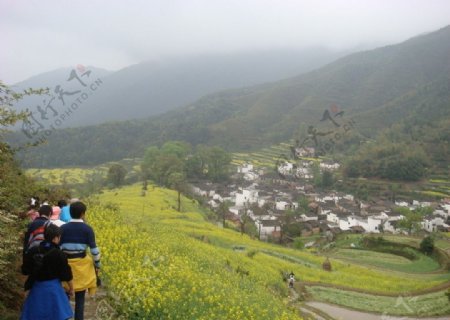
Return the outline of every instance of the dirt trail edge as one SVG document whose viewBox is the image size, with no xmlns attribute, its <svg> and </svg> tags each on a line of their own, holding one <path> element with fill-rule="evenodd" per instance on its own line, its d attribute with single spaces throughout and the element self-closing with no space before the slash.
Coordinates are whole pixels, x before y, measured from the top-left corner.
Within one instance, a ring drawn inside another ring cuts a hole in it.
<svg viewBox="0 0 450 320">
<path fill-rule="evenodd" d="M 309 306 L 324 312 L 333 318 L 337 320 L 395 320 L 448 320 L 449 316 L 420 318 L 412 317 L 398 316 L 400 317 L 381 314 L 377 314 L 369 313 L 347 309 L 342 307 L 321 302 L 315 302 L 311 301 L 304 304 L 307 306 Z"/>
</svg>

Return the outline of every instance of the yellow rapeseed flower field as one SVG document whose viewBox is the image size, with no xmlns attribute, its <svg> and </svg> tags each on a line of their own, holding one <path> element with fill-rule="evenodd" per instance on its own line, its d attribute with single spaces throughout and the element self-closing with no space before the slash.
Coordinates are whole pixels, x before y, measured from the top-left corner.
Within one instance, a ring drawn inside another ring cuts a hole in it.
<svg viewBox="0 0 450 320">
<path fill-rule="evenodd" d="M 299 319 L 298 313 L 287 307 L 288 297 L 287 287 L 282 278 L 282 273 L 293 271 L 298 279 L 353 287 L 370 291 L 404 293 L 409 291 L 431 287 L 446 280 L 442 277 L 432 275 L 421 277 L 404 274 L 386 273 L 357 265 L 332 260 L 333 272 L 323 271 L 321 265 L 325 257 L 257 241 L 228 229 L 222 229 L 205 221 L 195 201 L 183 198 L 182 213 L 175 211 L 177 194 L 170 190 L 149 186 L 146 196 L 142 196 L 140 184 L 104 192 L 96 198 L 91 199 L 88 211 L 88 222 L 96 231 L 98 244 L 102 252 L 102 274 L 111 294 L 118 303 L 120 311 L 130 318 L 141 319 Z"/>
</svg>

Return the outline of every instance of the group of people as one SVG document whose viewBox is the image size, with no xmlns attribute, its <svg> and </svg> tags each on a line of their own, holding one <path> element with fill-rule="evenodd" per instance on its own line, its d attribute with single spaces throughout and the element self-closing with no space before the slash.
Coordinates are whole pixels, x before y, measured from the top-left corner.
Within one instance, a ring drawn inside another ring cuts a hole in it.
<svg viewBox="0 0 450 320">
<path fill-rule="evenodd" d="M 57 206 L 52 206 L 46 202 L 41 205 L 37 198 L 32 198 L 28 215 L 31 220 L 24 236 L 22 273 L 28 276 L 24 286 L 28 292 L 21 315 L 22 320 L 40 319 L 65 320 L 73 317 L 77 320 L 84 320 L 84 307 L 86 291 L 93 295 L 99 282 L 98 273 L 100 266 L 100 252 L 96 244 L 94 230 L 84 221 L 87 209 L 85 204 L 77 199 L 73 199 L 69 206 L 65 200 L 59 201 Z M 73 313 L 70 303 L 71 296 L 75 301 L 75 307 Z"/>
</svg>

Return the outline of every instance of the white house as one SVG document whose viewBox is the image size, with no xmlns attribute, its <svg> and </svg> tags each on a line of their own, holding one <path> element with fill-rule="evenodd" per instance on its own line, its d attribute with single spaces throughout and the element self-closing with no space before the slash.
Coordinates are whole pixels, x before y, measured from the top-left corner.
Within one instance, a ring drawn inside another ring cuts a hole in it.
<svg viewBox="0 0 450 320">
<path fill-rule="evenodd" d="M 301 219 L 306 222 L 307 221 L 318 221 L 318 216 L 314 214 L 310 213 L 304 213 L 300 215 Z"/>
<path fill-rule="evenodd" d="M 298 167 L 296 170 L 296 176 L 300 178 L 311 179 L 313 178 L 313 176 L 310 172 L 310 169 L 308 168 L 302 167 Z"/>
<path fill-rule="evenodd" d="M 287 210 L 291 209 L 293 210 L 297 209 L 298 205 L 298 203 L 296 202 L 291 202 L 283 200 L 277 200 L 275 204 L 275 208 L 278 210 Z"/>
<path fill-rule="evenodd" d="M 439 216 L 429 216 L 424 218 L 421 224 L 422 224 L 422 228 L 429 232 L 432 232 L 437 231 L 437 227 L 440 226 L 448 227 L 448 226 L 443 218 Z"/>
<path fill-rule="evenodd" d="M 253 172 L 248 172 L 244 174 L 243 179 L 247 181 L 254 181 L 259 178 L 259 175 L 257 173 Z"/>
<path fill-rule="evenodd" d="M 292 174 L 293 168 L 293 163 L 288 162 L 284 162 L 280 164 L 277 169 L 279 173 L 285 175 Z"/>
<path fill-rule="evenodd" d="M 331 170 L 331 171 L 339 169 L 340 165 L 339 163 L 332 163 L 332 164 L 321 162 L 319 166 L 322 169 Z"/>
<path fill-rule="evenodd" d="M 248 163 L 244 163 L 243 165 L 239 166 L 238 165 L 237 172 L 240 173 L 245 173 L 243 174 L 247 173 L 252 172 L 254 168 L 253 165 L 254 164 Z"/>
<path fill-rule="evenodd" d="M 401 231 L 398 227 L 398 220 L 388 220 L 384 222 L 383 228 L 384 232 L 390 232 L 394 234 L 402 233 L 401 232 Z"/>
<path fill-rule="evenodd" d="M 295 149 L 295 153 L 297 157 L 313 157 L 315 154 L 315 148 L 311 147 L 303 147 L 301 148 L 297 148 Z"/>
<path fill-rule="evenodd" d="M 242 189 L 242 193 L 236 191 L 235 206 L 241 207 L 247 204 L 257 203 L 258 201 L 258 192 L 256 189 L 252 188 Z"/>
<path fill-rule="evenodd" d="M 202 187 L 197 186 L 193 186 L 192 189 L 193 192 L 198 195 L 205 197 L 208 195 L 208 191 L 201 188 Z"/>
<path fill-rule="evenodd" d="M 275 220 L 271 219 L 273 220 L 259 220 L 255 221 L 256 226 L 261 240 L 267 240 L 270 235 L 271 237 L 274 232 L 280 231 L 280 226 L 279 221 Z"/>
<path fill-rule="evenodd" d="M 216 199 L 212 199 L 208 201 L 208 203 L 210 206 L 210 207 L 214 208 L 218 208 L 220 204 L 220 201 Z"/>
<path fill-rule="evenodd" d="M 327 217 L 327 221 L 334 223 L 338 225 L 339 225 L 340 221 L 340 219 L 337 214 L 334 213 L 330 211 L 326 212 Z"/>
</svg>

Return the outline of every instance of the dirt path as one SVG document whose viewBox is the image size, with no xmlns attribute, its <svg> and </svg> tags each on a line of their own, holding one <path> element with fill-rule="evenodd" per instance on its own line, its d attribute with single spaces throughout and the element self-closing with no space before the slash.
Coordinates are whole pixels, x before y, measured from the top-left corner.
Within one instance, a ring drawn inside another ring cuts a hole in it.
<svg viewBox="0 0 450 320">
<path fill-rule="evenodd" d="M 318 309 L 327 314 L 333 318 L 337 320 L 449 320 L 449 317 L 435 317 L 421 318 L 401 317 L 378 314 L 367 313 L 359 311 L 352 310 L 337 306 L 325 303 L 319 302 L 306 302 L 305 305 Z"/>
<path fill-rule="evenodd" d="M 99 287 L 96 294 L 93 298 L 87 295 L 86 296 L 85 307 L 85 311 L 84 316 L 85 320 L 111 320 L 120 318 L 110 304 L 106 296 L 106 291 L 103 287 Z M 74 302 L 72 298 L 71 304 L 74 309 Z"/>
</svg>

